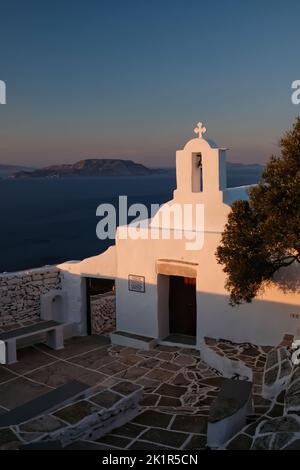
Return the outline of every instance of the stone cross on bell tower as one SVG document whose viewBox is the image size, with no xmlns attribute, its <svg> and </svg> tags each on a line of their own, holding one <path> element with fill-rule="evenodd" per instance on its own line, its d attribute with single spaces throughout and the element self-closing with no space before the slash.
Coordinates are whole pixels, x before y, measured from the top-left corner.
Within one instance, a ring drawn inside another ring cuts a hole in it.
<svg viewBox="0 0 300 470">
<path fill-rule="evenodd" d="M 195 127 L 194 132 L 199 135 L 197 136 L 200 138 L 202 138 L 203 135 L 206 131 L 206 129 L 201 122 L 198 122 L 197 125 L 197 127 Z"/>
</svg>

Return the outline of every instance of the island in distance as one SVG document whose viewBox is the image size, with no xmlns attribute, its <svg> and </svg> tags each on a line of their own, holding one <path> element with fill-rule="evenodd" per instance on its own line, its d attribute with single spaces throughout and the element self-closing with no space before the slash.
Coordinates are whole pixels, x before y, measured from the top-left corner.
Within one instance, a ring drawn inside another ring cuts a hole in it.
<svg viewBox="0 0 300 470">
<path fill-rule="evenodd" d="M 25 171 L 32 171 L 35 169 L 33 168 L 24 166 L 5 164 L 0 164 L 0 179 L 4 179 L 12 177 L 12 176 L 18 172 Z"/>
<path fill-rule="evenodd" d="M 6 177 L 16 179 L 43 178 L 54 178 L 87 177 L 118 176 L 140 176 L 163 175 L 170 175 L 175 176 L 175 168 L 149 168 L 144 165 L 131 160 L 102 158 L 88 158 L 73 164 L 65 164 L 49 166 L 39 169 L 25 168 L 20 170 L 16 167 L 18 171 L 6 175 Z M 264 169 L 264 165 L 254 164 L 248 164 L 227 162 L 227 179 L 228 187 L 250 184 L 254 184 L 258 182 Z"/>
<path fill-rule="evenodd" d="M 86 177 L 109 176 L 133 176 L 159 174 L 168 171 L 167 169 L 159 169 L 149 168 L 143 165 L 130 160 L 120 159 L 109 159 L 103 158 L 99 159 L 95 158 L 90 158 L 71 164 L 54 165 L 32 171 L 17 171 L 12 177 L 16 179 L 27 178 L 49 178 L 72 177 Z"/>
</svg>

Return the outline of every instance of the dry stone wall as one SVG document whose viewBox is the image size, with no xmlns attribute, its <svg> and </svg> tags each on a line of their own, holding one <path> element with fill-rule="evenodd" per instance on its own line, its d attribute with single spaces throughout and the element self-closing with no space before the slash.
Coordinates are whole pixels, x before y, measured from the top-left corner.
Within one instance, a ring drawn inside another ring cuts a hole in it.
<svg viewBox="0 0 300 470">
<path fill-rule="evenodd" d="M 54 289 L 61 289 L 60 271 L 55 267 L 46 267 L 44 268 L 34 269 L 27 271 L 23 271 L 12 273 L 5 273 L 0 275 L 0 329 L 4 329 L 17 324 L 24 326 L 40 319 L 40 296 Z"/>
<path fill-rule="evenodd" d="M 115 295 L 112 291 L 107 293 L 95 295 L 90 297 L 90 303 L 92 323 L 92 332 L 95 334 L 99 334 L 108 333 L 116 329 L 116 300 Z"/>
</svg>

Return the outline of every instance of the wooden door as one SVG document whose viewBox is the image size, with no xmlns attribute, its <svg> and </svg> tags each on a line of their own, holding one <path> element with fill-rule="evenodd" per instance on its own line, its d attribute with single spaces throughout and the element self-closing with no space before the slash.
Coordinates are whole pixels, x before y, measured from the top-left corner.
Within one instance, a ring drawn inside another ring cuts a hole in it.
<svg viewBox="0 0 300 470">
<path fill-rule="evenodd" d="M 170 276 L 169 281 L 169 328 L 171 334 L 179 334 L 191 336 L 196 336 L 196 278 L 190 278 L 178 276 Z"/>
</svg>

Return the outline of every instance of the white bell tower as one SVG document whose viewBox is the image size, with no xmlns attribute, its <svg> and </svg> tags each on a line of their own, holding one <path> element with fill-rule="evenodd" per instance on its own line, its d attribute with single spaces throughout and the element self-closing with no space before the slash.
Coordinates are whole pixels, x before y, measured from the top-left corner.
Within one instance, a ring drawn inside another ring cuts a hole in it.
<svg viewBox="0 0 300 470">
<path fill-rule="evenodd" d="M 222 197 L 222 193 L 226 188 L 226 150 L 218 148 L 216 144 L 203 138 L 203 134 L 207 131 L 200 121 L 194 131 L 199 136 L 191 140 L 185 145 L 184 149 L 176 152 L 176 172 L 177 188 L 174 194 L 175 199 L 182 202 L 191 202 L 194 200 L 206 200 L 211 197 L 216 198 L 216 196 Z"/>
</svg>

